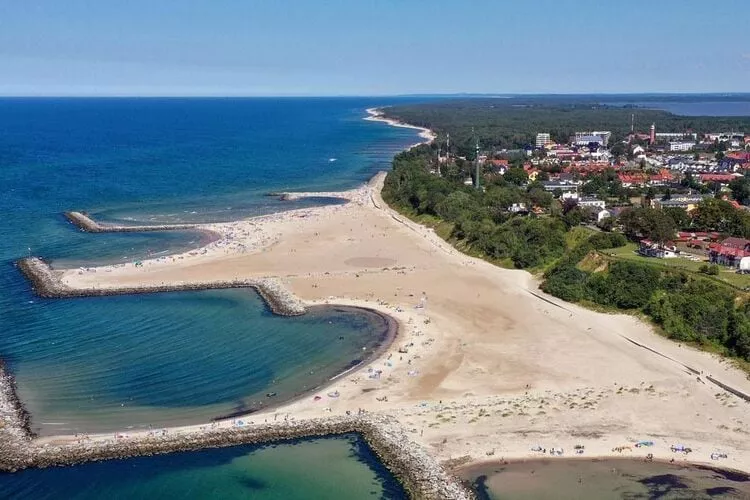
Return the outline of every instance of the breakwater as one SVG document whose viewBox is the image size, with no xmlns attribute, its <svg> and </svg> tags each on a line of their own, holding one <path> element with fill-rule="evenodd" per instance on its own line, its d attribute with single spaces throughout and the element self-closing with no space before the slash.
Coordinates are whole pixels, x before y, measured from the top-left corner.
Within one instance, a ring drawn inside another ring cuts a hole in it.
<svg viewBox="0 0 750 500">
<path fill-rule="evenodd" d="M 94 233 L 111 232 L 133 232 L 156 231 L 179 230 L 196 229 L 199 225 L 194 223 L 192 224 L 173 224 L 151 225 L 129 225 L 107 224 L 100 223 L 94 220 L 84 212 L 72 211 L 68 211 L 63 214 L 70 222 L 83 231 Z"/>
<path fill-rule="evenodd" d="M 230 427 L 217 426 L 164 430 L 126 437 L 119 434 L 107 439 L 80 439 L 76 442 L 67 444 L 38 444 L 27 439 L 20 445 L 5 448 L 0 466 L 4 471 L 14 471 L 31 467 L 69 466 L 91 461 L 107 460 L 246 444 L 260 444 L 313 437 L 322 437 L 351 433 L 356 433 L 362 436 L 381 461 L 398 479 L 413 499 L 446 499 L 457 500 L 474 498 L 472 493 L 466 488 L 420 446 L 409 439 L 403 427 L 392 417 L 375 414 L 365 414 L 348 417 L 335 417 L 254 425 L 239 425 L 238 421 L 223 422 Z"/>
<path fill-rule="evenodd" d="M 260 295 L 275 314 L 286 316 L 300 315 L 306 313 L 306 307 L 300 300 L 275 279 L 267 278 L 221 281 L 178 283 L 148 286 L 99 287 L 81 288 L 73 288 L 62 282 L 58 274 L 48 264 L 38 257 L 29 257 L 17 261 L 17 266 L 22 273 L 30 282 L 36 294 L 46 298 L 68 298 L 165 292 L 178 291 L 195 291 L 213 289 L 240 288 L 252 288 Z"/>
<path fill-rule="evenodd" d="M 28 463 L 30 459 L 28 445 L 29 441 L 33 436 L 30 430 L 30 417 L 17 396 L 15 382 L 13 378 L 6 370 L 5 364 L 0 359 L 0 470 L 11 470 L 18 468 L 18 464 Z"/>
</svg>

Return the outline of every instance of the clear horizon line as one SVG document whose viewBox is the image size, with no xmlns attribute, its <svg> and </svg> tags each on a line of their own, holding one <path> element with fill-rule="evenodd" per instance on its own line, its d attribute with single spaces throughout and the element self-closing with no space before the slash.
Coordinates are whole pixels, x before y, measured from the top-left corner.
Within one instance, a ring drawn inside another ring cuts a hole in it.
<svg viewBox="0 0 750 500">
<path fill-rule="evenodd" d="M 0 98 L 145 98 L 212 98 L 221 99 L 244 98 L 384 98 L 433 97 L 499 97 L 562 96 L 700 96 L 704 95 L 715 96 L 750 96 L 750 92 L 744 91 L 718 91 L 686 92 L 674 91 L 666 92 L 662 91 L 622 92 L 606 91 L 602 92 L 508 92 L 504 93 L 494 92 L 444 92 L 377 94 L 238 94 L 131 94 L 127 93 L 117 94 L 90 94 L 86 93 L 56 94 L 40 94 L 0 93 Z"/>
</svg>

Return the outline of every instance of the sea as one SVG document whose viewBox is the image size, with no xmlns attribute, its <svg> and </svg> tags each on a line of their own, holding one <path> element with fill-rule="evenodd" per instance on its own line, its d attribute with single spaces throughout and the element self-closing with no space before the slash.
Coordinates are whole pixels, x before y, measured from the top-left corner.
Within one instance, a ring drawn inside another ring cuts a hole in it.
<svg viewBox="0 0 750 500">
<path fill-rule="evenodd" d="M 363 120 L 369 107 L 406 102 L 397 98 L 171 99 L 0 98 L 0 211 L 3 236 L 0 240 L 0 357 L 15 377 L 19 396 L 31 414 L 32 430 L 42 435 L 113 431 L 198 422 L 251 410 L 304 393 L 362 361 L 382 343 L 387 326 L 380 315 L 352 308 L 322 307 L 296 318 L 274 316 L 253 290 L 220 290 L 93 298 L 43 299 L 35 296 L 13 263 L 29 254 L 44 257 L 56 268 L 131 261 L 200 247 L 202 235 L 188 231 L 153 233 L 90 234 L 79 231 L 61 215 L 65 210 L 84 210 L 104 221 L 130 223 L 206 222 L 227 220 L 334 202 L 327 199 L 282 202 L 268 193 L 299 190 L 326 191 L 354 188 L 389 166 L 394 154 L 419 141 L 416 131 Z M 79 468 L 97 476 L 95 490 L 65 490 L 64 497 L 89 498 L 96 492 L 103 496 L 171 498 L 170 488 L 179 486 L 195 499 L 212 490 L 224 498 L 245 497 L 249 487 L 256 498 L 331 498 L 325 492 L 338 486 L 347 498 L 393 497 L 374 460 L 349 440 L 320 440 L 256 450 L 241 448 L 154 460 L 114 462 Z M 42 498 L 80 473 L 78 467 L 53 473 L 35 472 L 0 479 L 0 497 Z M 163 471 L 133 491 L 121 479 L 146 472 Z M 329 484 L 300 481 L 327 475 L 341 479 Z M 236 478 L 234 486 L 216 490 L 228 476 Z"/>
</svg>

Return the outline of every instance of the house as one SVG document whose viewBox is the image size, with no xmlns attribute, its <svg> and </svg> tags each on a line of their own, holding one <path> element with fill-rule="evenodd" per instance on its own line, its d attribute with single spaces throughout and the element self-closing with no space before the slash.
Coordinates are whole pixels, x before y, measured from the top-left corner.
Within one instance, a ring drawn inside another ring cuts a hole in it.
<svg viewBox="0 0 750 500">
<path fill-rule="evenodd" d="M 494 159 L 490 161 L 490 162 L 494 171 L 499 174 L 502 175 L 508 170 L 509 166 L 509 161 L 506 159 Z"/>
<path fill-rule="evenodd" d="M 605 209 L 601 209 L 603 210 L 598 211 L 596 216 L 597 220 L 597 223 L 601 223 L 603 220 L 607 218 L 612 217 L 612 213 Z"/>
<path fill-rule="evenodd" d="M 667 242 L 666 244 L 662 245 L 647 239 L 644 239 L 640 241 L 638 252 L 641 255 L 646 257 L 667 258 L 672 258 L 677 257 L 678 251 L 672 242 Z"/>
<path fill-rule="evenodd" d="M 727 184 L 736 178 L 741 176 L 740 174 L 722 173 L 703 173 L 699 175 L 701 182 L 715 182 L 721 184 Z"/>
<path fill-rule="evenodd" d="M 509 212 L 516 214 L 527 214 L 530 212 L 529 211 L 525 203 L 514 203 L 508 208 Z"/>
<path fill-rule="evenodd" d="M 591 196 L 587 197 L 585 196 L 579 198 L 577 202 L 578 206 L 583 207 L 589 207 L 593 208 L 604 209 L 606 205 L 605 201 L 601 200 L 596 197 Z"/>
<path fill-rule="evenodd" d="M 563 181 L 542 181 L 541 183 L 545 191 L 549 192 L 553 192 L 559 188 L 563 193 L 568 192 L 574 192 L 577 190 L 578 186 L 574 184 Z"/>
<path fill-rule="evenodd" d="M 750 257 L 750 240 L 733 237 L 729 237 L 719 243 L 713 243 L 709 245 L 709 261 L 717 264 L 734 267 L 739 267 L 742 258 L 746 257 Z"/>
<path fill-rule="evenodd" d="M 689 212 L 697 208 L 698 204 L 704 199 L 704 195 L 673 195 L 670 199 L 664 200 L 652 199 L 651 204 L 652 208 L 661 209 L 671 207 L 682 208 Z"/>
</svg>

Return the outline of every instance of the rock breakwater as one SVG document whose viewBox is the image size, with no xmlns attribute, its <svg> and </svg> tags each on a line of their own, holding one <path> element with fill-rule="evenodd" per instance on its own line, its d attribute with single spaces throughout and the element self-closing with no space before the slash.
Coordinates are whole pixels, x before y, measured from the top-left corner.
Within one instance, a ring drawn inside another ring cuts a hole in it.
<svg viewBox="0 0 750 500">
<path fill-rule="evenodd" d="M 313 437 L 322 437 L 352 433 L 361 435 L 386 467 L 397 477 L 411 497 L 417 499 L 446 499 L 457 500 L 474 498 L 467 489 L 420 446 L 408 439 L 405 431 L 394 418 L 374 413 L 348 417 L 335 417 L 255 425 L 240 425 L 238 421 L 223 422 L 230 427 L 206 426 L 198 428 L 163 430 L 132 436 L 118 434 L 109 439 L 81 439 L 69 444 L 39 444 L 26 440 L 25 446 L 3 450 L 5 459 L 0 465 L 4 470 L 13 471 L 30 467 L 68 466 L 93 461 L 116 459 L 245 444 L 259 444 Z"/>
<path fill-rule="evenodd" d="M 83 231 L 94 233 L 111 232 L 133 232 L 156 231 L 196 229 L 200 226 L 197 224 L 173 224 L 151 225 L 130 225 L 106 224 L 100 223 L 94 220 L 87 214 L 83 212 L 73 211 L 64 212 L 64 216 L 73 224 Z"/>
<path fill-rule="evenodd" d="M 6 370 L 5 364 L 0 359 L 0 470 L 14 470 L 29 462 L 30 458 L 28 443 L 33 436 L 30 430 L 30 417 L 17 396 L 14 378 Z"/>
<path fill-rule="evenodd" d="M 65 298 L 119 295 L 180 291 L 194 291 L 212 289 L 241 288 L 253 288 L 265 301 L 271 310 L 276 314 L 286 316 L 303 315 L 306 311 L 305 305 L 279 282 L 275 279 L 267 278 L 220 281 L 177 283 L 148 286 L 138 286 L 73 288 L 62 282 L 58 274 L 48 264 L 38 257 L 29 257 L 18 261 L 17 266 L 22 273 L 31 283 L 33 289 L 37 295 L 47 298 Z"/>
</svg>

